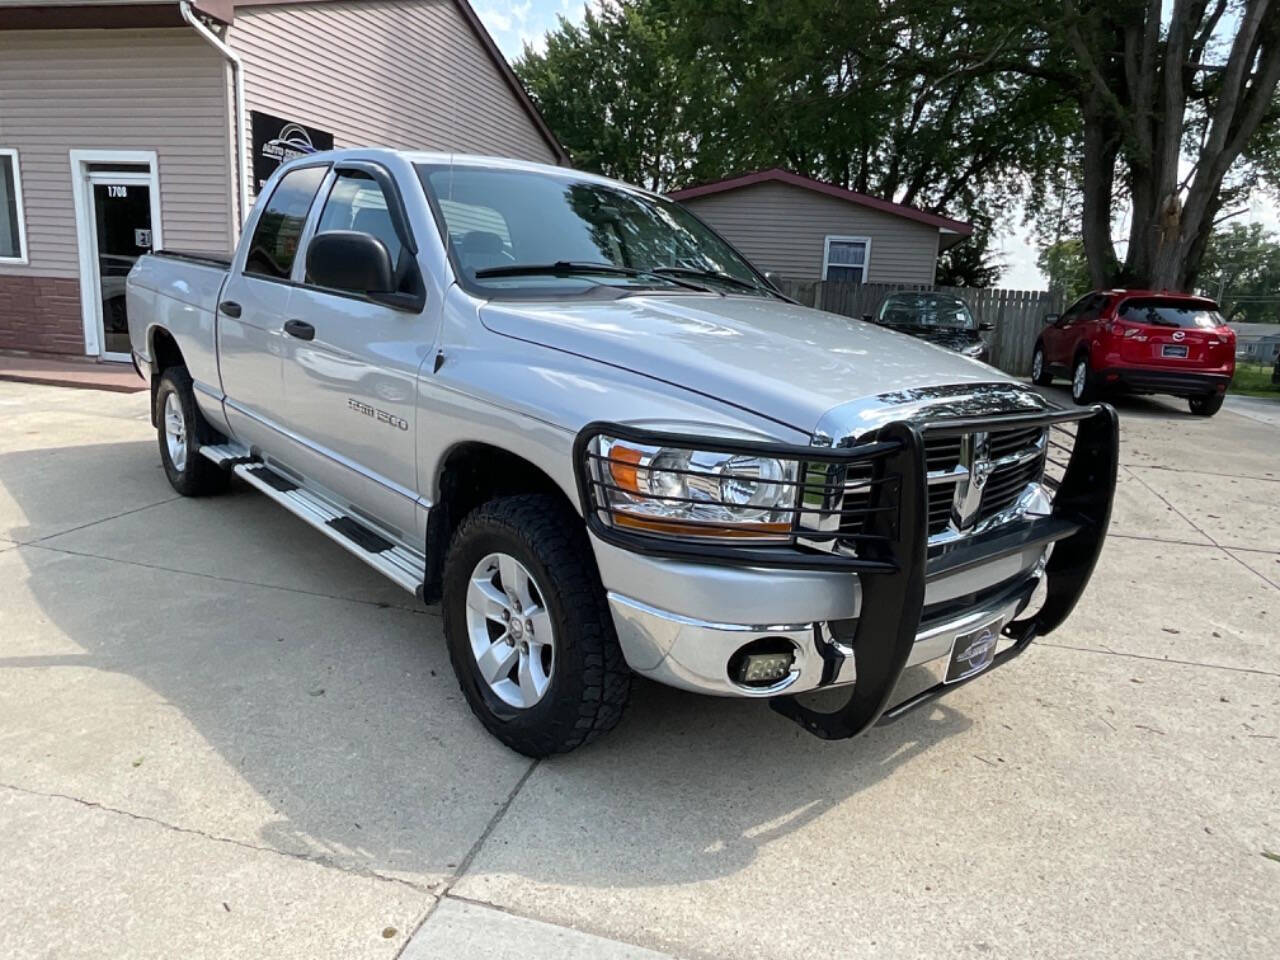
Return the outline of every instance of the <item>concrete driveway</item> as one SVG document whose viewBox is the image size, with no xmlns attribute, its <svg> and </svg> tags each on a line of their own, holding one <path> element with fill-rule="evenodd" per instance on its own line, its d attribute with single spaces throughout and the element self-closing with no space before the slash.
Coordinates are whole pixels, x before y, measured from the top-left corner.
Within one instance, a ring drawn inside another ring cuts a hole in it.
<svg viewBox="0 0 1280 960">
<path fill-rule="evenodd" d="M 266 501 L 245 489 L 204 502 L 176 499 L 161 473 L 143 396 L 0 383 L 0 957 L 598 958 L 1093 957 L 1274 957 L 1280 931 L 1280 428 L 1228 412 L 1204 421 L 1160 401 L 1124 403 L 1121 483 L 1112 534 L 1091 588 L 1071 622 L 1016 662 L 923 712 L 852 742 L 822 744 L 757 704 L 709 700 L 639 683 L 627 719 L 609 738 L 567 757 L 532 764 L 489 739 L 468 712 L 449 669 L 438 616 Z"/>
</svg>

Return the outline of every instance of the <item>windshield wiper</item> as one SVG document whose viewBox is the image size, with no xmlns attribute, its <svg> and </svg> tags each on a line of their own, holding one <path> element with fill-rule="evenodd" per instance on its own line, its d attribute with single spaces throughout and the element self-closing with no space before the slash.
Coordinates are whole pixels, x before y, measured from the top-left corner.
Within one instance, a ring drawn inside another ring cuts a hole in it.
<svg viewBox="0 0 1280 960">
<path fill-rule="evenodd" d="M 718 281 L 754 291 L 762 291 L 773 293 L 770 289 L 754 282 L 745 280 L 717 270 L 693 268 L 672 265 L 653 268 L 653 273 L 665 276 L 672 275 L 699 278 Z"/>
<path fill-rule="evenodd" d="M 516 264 L 478 269 L 474 274 L 477 279 L 528 276 L 584 276 L 597 275 L 659 280 L 672 285 L 705 293 L 712 292 L 709 288 L 654 271 L 647 271 L 615 264 L 568 261 L 558 261 L 550 264 Z"/>
</svg>

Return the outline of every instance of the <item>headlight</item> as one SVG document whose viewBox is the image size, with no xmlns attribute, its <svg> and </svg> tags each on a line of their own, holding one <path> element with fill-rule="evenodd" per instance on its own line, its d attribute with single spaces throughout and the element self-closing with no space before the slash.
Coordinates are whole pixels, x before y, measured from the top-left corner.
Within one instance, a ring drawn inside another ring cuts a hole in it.
<svg viewBox="0 0 1280 960">
<path fill-rule="evenodd" d="M 982 356 L 986 350 L 986 345 L 982 342 L 964 347 L 960 351 L 963 356 L 973 358 L 978 358 Z"/>
<path fill-rule="evenodd" d="M 647 445 L 599 435 L 592 443 L 599 502 L 616 526 L 660 534 L 735 539 L 786 540 L 792 529 L 797 499 L 798 462 L 770 457 Z"/>
</svg>

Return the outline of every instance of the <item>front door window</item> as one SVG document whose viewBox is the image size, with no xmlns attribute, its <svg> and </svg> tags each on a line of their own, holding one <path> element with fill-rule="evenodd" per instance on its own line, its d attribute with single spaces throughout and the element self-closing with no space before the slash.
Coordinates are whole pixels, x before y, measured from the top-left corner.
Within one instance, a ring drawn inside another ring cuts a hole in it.
<svg viewBox="0 0 1280 960">
<path fill-rule="evenodd" d="M 127 275 L 138 258 L 152 249 L 151 190 L 150 185 L 136 182 L 113 182 L 109 179 L 95 179 L 91 180 L 103 339 L 103 353 L 109 355 L 128 355 L 130 350 L 125 297 L 125 283 Z"/>
</svg>

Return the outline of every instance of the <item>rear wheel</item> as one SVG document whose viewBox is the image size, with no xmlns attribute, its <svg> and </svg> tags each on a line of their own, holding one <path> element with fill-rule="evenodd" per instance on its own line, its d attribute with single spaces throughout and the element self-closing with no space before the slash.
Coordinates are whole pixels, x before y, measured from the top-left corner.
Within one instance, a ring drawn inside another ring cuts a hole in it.
<svg viewBox="0 0 1280 960">
<path fill-rule="evenodd" d="M 1046 386 L 1051 384 L 1053 379 L 1046 360 L 1042 344 L 1037 343 L 1033 351 L 1031 378 L 1033 383 L 1040 386 Z"/>
<path fill-rule="evenodd" d="M 497 738 L 517 752 L 534 758 L 567 752 L 594 739 L 618 723 L 629 696 L 631 675 L 620 650 L 605 596 L 580 519 L 559 499 L 541 495 L 523 495 L 499 499 L 480 506 L 464 519 L 452 539 L 444 570 L 444 627 L 452 664 L 464 695 L 477 718 Z"/>
<path fill-rule="evenodd" d="M 176 491 L 185 496 L 205 496 L 223 492 L 229 483 L 227 473 L 199 453 L 200 447 L 217 439 L 217 435 L 200 413 L 195 402 L 192 381 L 185 367 L 171 367 L 162 374 L 156 391 L 157 430 L 161 460 L 168 480 Z"/>
<path fill-rule="evenodd" d="M 1082 354 L 1077 358 L 1073 367 L 1072 386 L 1072 397 L 1075 403 L 1082 405 L 1092 402 L 1096 394 L 1096 389 L 1093 375 L 1090 369 L 1087 355 Z"/>
<path fill-rule="evenodd" d="M 1215 393 L 1189 399 L 1189 405 L 1191 413 L 1198 416 L 1211 417 L 1221 409 L 1225 398 L 1223 393 Z"/>
</svg>

